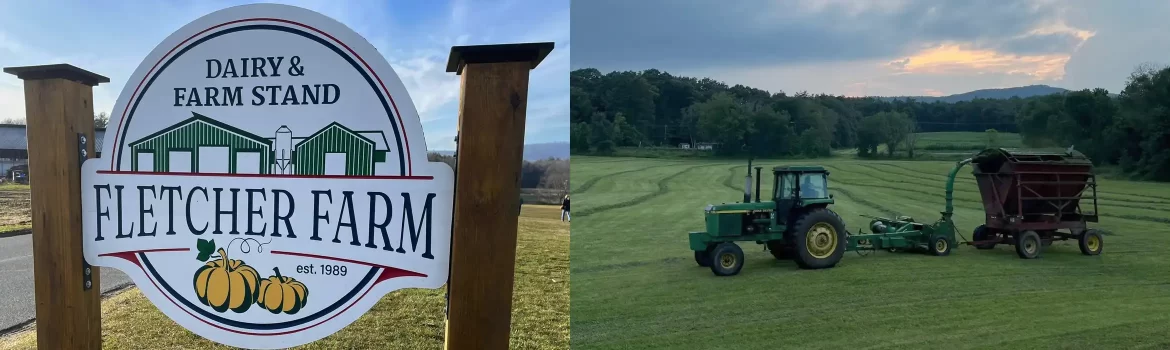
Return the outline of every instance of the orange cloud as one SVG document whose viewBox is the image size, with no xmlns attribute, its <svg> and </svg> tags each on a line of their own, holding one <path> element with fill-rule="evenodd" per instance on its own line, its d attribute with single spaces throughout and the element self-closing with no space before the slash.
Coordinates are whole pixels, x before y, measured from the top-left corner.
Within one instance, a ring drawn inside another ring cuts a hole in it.
<svg viewBox="0 0 1170 350">
<path fill-rule="evenodd" d="M 1050 80 L 1063 78 L 1064 68 L 1070 57 L 1068 54 L 1019 55 L 1002 53 L 991 50 L 969 49 L 954 43 L 940 45 L 922 50 L 906 58 L 888 62 L 887 66 L 903 73 L 944 74 L 964 74 L 995 73 L 1018 74 L 1030 76 L 1034 80 Z"/>
<path fill-rule="evenodd" d="M 924 95 L 929 96 L 937 97 L 946 95 L 944 93 L 938 90 L 934 89 L 926 88 L 927 89 L 923 89 L 923 91 Z"/>
</svg>

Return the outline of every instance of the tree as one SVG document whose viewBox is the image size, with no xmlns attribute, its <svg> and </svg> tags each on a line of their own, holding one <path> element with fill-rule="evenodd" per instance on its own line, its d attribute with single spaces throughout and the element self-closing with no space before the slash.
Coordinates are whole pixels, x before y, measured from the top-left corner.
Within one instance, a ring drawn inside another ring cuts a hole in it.
<svg viewBox="0 0 1170 350">
<path fill-rule="evenodd" d="M 994 129 L 985 129 L 985 134 L 986 148 L 993 148 L 997 147 L 998 143 L 998 131 Z"/>
<path fill-rule="evenodd" d="M 570 130 L 570 147 L 573 152 L 586 153 L 590 150 L 591 131 L 591 126 L 589 123 L 581 122 L 571 123 Z"/>
<path fill-rule="evenodd" d="M 905 124 L 906 133 L 905 140 L 905 144 L 907 148 L 908 153 L 908 157 L 912 159 L 915 155 L 917 136 L 918 126 L 917 121 L 910 117 Z"/>
<path fill-rule="evenodd" d="M 589 94 L 584 89 L 577 87 L 570 87 L 570 122 L 574 123 L 585 122 L 589 122 L 595 110 Z"/>
<path fill-rule="evenodd" d="M 886 114 L 885 121 L 886 141 L 888 156 L 893 157 L 899 144 L 904 142 L 909 133 L 911 121 L 904 113 L 898 112 L 883 112 Z"/>
<path fill-rule="evenodd" d="M 613 137 L 613 123 L 607 120 L 603 113 L 595 113 L 593 119 L 590 132 L 591 137 L 589 143 L 594 149 L 598 153 L 603 155 L 612 153 L 616 147 Z"/>
<path fill-rule="evenodd" d="M 604 90 L 602 95 L 607 114 L 614 115 L 621 112 L 625 117 L 627 122 L 639 131 L 637 137 L 650 134 L 655 126 L 655 99 L 658 94 L 657 89 L 651 85 L 638 72 L 614 72 L 606 75 L 601 84 Z M 650 140 L 638 139 L 635 143 Z"/>
<path fill-rule="evenodd" d="M 877 114 L 862 119 L 858 131 L 858 137 L 857 146 L 859 156 L 866 157 L 877 155 L 877 147 L 881 144 L 886 142 L 886 131 L 883 129 L 887 126 L 884 120 L 885 114 Z"/>
<path fill-rule="evenodd" d="M 684 108 L 680 111 L 679 128 L 681 133 L 686 136 L 689 141 L 689 144 L 693 146 L 695 144 L 698 133 L 698 117 L 699 115 L 697 105 L 691 105 Z"/>
<path fill-rule="evenodd" d="M 720 144 L 716 151 L 720 154 L 737 154 L 746 141 L 745 137 L 753 133 L 751 120 L 745 114 L 742 107 L 733 98 L 730 94 L 724 93 L 715 94 L 710 100 L 699 105 L 698 110 L 699 114 L 698 127 L 700 134 L 703 138 Z"/>
<path fill-rule="evenodd" d="M 771 92 L 742 85 L 730 86 L 714 79 L 679 76 L 655 69 L 606 73 L 590 68 L 574 70 L 570 75 L 571 145 L 575 152 L 612 152 L 618 145 L 692 143 L 705 141 L 721 143 L 718 153 L 725 155 L 741 153 L 745 144 L 752 146 L 754 154 L 771 157 L 826 155 L 833 149 L 856 148 L 860 157 L 873 157 L 882 143 L 892 157 L 903 146 L 910 157 L 918 156 L 915 133 L 951 131 L 976 132 L 1018 133 L 1028 147 L 1074 146 L 1098 164 L 1118 164 L 1125 171 L 1139 178 L 1170 181 L 1170 70 L 1161 65 L 1145 64 L 1136 67 L 1117 96 L 1100 88 L 1021 98 L 980 98 L 957 102 L 925 101 L 908 98 L 847 97 L 822 94 Z"/>
<path fill-rule="evenodd" d="M 633 126 L 628 123 L 623 113 L 619 112 L 614 115 L 612 137 L 615 144 L 619 146 L 635 146 L 644 141 L 642 134 Z"/>
<path fill-rule="evenodd" d="M 106 128 L 109 120 L 108 116 L 104 111 L 95 116 L 94 121 L 94 128 Z"/>
</svg>

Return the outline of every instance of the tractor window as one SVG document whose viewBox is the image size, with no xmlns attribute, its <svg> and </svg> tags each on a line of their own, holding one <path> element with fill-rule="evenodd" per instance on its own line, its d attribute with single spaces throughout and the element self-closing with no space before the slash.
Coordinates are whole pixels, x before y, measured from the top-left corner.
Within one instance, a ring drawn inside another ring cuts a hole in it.
<svg viewBox="0 0 1170 350">
<path fill-rule="evenodd" d="M 821 173 L 808 173 L 801 176 L 801 198 L 826 198 L 828 194 L 825 174 Z"/>
<path fill-rule="evenodd" d="M 795 195 L 796 177 L 794 173 L 785 173 L 780 176 L 779 186 L 774 187 L 778 190 L 775 194 L 775 198 L 780 199 L 792 199 Z"/>
</svg>

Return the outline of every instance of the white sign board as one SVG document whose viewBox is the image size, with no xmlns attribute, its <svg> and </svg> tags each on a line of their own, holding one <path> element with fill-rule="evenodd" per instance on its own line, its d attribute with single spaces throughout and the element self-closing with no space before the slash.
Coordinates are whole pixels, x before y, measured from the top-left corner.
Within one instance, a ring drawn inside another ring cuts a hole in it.
<svg viewBox="0 0 1170 350">
<path fill-rule="evenodd" d="M 448 278 L 454 174 L 446 164 L 427 162 L 425 141 L 417 112 L 397 75 L 371 44 L 343 24 L 314 12 L 292 6 L 259 4 L 233 7 L 204 16 L 178 30 L 155 48 L 130 77 L 115 105 L 100 158 L 85 161 L 82 174 L 84 254 L 89 263 L 123 270 L 161 311 L 182 326 L 202 336 L 227 345 L 251 348 L 282 348 L 309 343 L 338 331 L 370 309 L 384 294 L 403 288 L 440 288 Z"/>
</svg>

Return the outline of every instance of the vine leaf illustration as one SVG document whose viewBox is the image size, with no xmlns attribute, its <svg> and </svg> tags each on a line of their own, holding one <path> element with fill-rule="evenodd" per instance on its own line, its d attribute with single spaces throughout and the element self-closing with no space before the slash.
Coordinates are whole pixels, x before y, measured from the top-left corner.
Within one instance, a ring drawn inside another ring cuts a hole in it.
<svg viewBox="0 0 1170 350">
<path fill-rule="evenodd" d="M 215 251 L 215 247 L 214 240 L 210 240 L 198 239 L 197 246 L 197 250 L 199 251 L 199 255 L 197 256 L 197 260 L 206 262 Z"/>
</svg>

